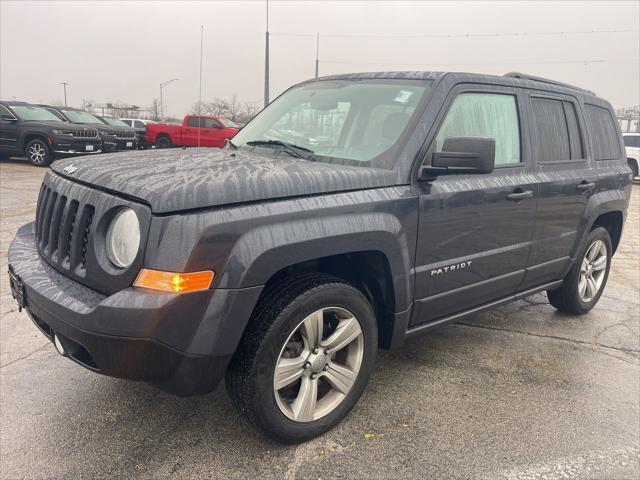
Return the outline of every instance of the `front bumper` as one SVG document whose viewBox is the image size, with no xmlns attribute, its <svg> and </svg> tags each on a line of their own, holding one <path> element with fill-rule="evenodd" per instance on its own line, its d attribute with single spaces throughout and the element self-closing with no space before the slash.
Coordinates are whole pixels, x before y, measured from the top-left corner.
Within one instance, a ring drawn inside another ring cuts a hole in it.
<svg viewBox="0 0 640 480">
<path fill-rule="evenodd" d="M 232 320 L 249 316 L 261 290 L 257 287 L 239 290 L 213 290 L 181 295 L 134 288 L 128 288 L 110 296 L 104 295 L 66 277 L 49 266 L 39 255 L 35 243 L 34 223 L 20 227 L 9 251 L 9 265 L 12 288 L 37 327 L 51 340 L 56 333 L 68 354 L 69 358 L 95 372 L 116 377 L 150 382 L 172 393 L 185 396 L 205 393 L 214 389 L 222 378 L 241 334 Z"/>
<path fill-rule="evenodd" d="M 128 138 L 124 139 L 118 138 L 117 141 L 117 149 L 121 151 L 126 150 L 137 150 L 138 148 L 138 141 L 136 137 L 132 138 Z"/>
<path fill-rule="evenodd" d="M 50 143 L 53 150 L 57 153 L 72 154 L 80 154 L 84 155 L 88 154 L 99 153 L 102 151 L 102 141 L 100 137 L 88 139 L 84 138 L 62 137 L 57 136 L 50 139 Z"/>
</svg>

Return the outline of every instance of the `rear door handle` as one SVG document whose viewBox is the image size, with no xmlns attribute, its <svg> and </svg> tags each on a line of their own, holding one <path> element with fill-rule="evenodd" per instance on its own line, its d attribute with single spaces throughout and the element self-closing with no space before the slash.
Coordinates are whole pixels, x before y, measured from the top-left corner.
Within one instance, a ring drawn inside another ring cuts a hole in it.
<svg viewBox="0 0 640 480">
<path fill-rule="evenodd" d="M 583 182 L 578 185 L 577 184 L 577 189 L 584 191 L 589 191 L 594 189 L 596 185 L 594 182 L 589 183 L 585 182 Z"/>
<path fill-rule="evenodd" d="M 519 201 L 524 199 L 533 198 L 534 194 L 533 191 L 529 190 L 525 191 L 522 191 L 518 189 L 512 193 L 507 196 L 507 199 L 513 201 Z"/>
</svg>

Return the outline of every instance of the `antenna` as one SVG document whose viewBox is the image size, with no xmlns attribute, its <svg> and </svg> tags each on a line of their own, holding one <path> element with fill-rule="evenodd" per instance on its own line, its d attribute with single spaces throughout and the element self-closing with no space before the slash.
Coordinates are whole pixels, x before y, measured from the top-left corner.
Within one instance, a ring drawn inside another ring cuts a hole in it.
<svg viewBox="0 0 640 480">
<path fill-rule="evenodd" d="M 201 24 L 201 28 L 200 63 L 199 86 L 198 110 L 201 110 L 202 86 L 202 77 L 203 55 L 203 27 Z M 198 123 L 197 151 L 199 151 L 200 143 L 200 139 L 203 120 L 201 116 L 200 118 L 199 116 Z"/>
</svg>

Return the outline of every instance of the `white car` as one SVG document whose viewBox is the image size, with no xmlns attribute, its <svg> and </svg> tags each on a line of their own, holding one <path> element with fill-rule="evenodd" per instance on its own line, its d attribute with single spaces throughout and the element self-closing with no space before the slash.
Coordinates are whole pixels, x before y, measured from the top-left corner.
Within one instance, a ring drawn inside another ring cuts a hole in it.
<svg viewBox="0 0 640 480">
<path fill-rule="evenodd" d="M 134 128 L 146 128 L 146 125 L 151 124 L 153 124 L 158 123 L 152 120 L 140 119 L 133 119 L 121 118 L 120 120 L 124 122 L 128 125 Z"/>
<path fill-rule="evenodd" d="M 634 178 L 638 177 L 639 173 L 640 157 L 640 133 L 623 133 L 623 138 L 625 146 L 627 158 L 629 166 L 633 172 Z"/>
</svg>

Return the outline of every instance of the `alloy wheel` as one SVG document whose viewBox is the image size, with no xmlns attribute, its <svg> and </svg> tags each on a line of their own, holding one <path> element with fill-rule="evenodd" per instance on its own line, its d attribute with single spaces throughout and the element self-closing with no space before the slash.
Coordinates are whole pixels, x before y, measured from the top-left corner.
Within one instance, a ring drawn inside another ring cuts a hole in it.
<svg viewBox="0 0 640 480">
<path fill-rule="evenodd" d="M 601 240 L 596 240 L 588 248 L 582 261 L 578 286 L 578 293 L 582 301 L 588 303 L 594 299 L 602 286 L 604 280 L 608 258 L 607 249 L 605 243 Z"/>
<path fill-rule="evenodd" d="M 47 153 L 45 148 L 39 143 L 33 143 L 29 148 L 28 152 L 30 160 L 35 164 L 41 164 L 45 161 Z"/>
<path fill-rule="evenodd" d="M 273 386 L 276 401 L 281 412 L 292 420 L 299 422 L 310 422 L 323 417 L 335 410 L 344 399 L 354 384 L 358 376 L 364 353 L 364 339 L 360 321 L 350 312 L 340 307 L 327 307 L 314 312 L 303 320 L 294 330 L 286 341 L 281 351 L 275 368 Z"/>
</svg>

